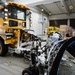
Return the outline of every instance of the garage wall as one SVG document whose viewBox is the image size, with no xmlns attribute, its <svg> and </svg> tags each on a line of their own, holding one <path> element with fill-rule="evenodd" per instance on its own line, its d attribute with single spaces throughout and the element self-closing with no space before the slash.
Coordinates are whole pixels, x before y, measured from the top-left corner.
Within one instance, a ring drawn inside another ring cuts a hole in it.
<svg viewBox="0 0 75 75">
<path fill-rule="evenodd" d="M 66 19 L 75 18 L 75 14 L 69 14 L 71 15 L 63 14 L 62 15 L 60 14 L 58 15 L 53 15 L 49 17 L 50 20 L 57 19 Z"/>
<path fill-rule="evenodd" d="M 1 0 L 4 2 L 6 2 L 6 0 Z"/>
<path fill-rule="evenodd" d="M 41 13 L 36 12 L 38 13 L 32 11 L 31 17 L 32 23 L 31 27 L 29 26 L 29 22 L 27 17 L 27 29 L 31 29 L 35 31 L 35 33 L 33 34 L 38 35 L 42 35 L 42 25 L 43 24 L 39 23 L 39 18 L 41 18 Z M 45 19 L 46 17 L 45 23 L 43 25 L 43 34 L 45 29 L 46 28 L 47 28 L 49 24 L 49 20 L 48 16 L 47 16 L 44 14 L 42 14 Z"/>
<path fill-rule="evenodd" d="M 39 23 L 38 20 L 41 16 L 41 13 L 37 10 L 35 12 L 35 8 L 33 12 L 32 10 L 31 21 L 32 19 L 32 26 L 30 28 L 29 21 L 29 15 L 27 18 L 27 24 L 26 22 L 27 26 L 27 29 L 31 29 L 35 31 L 35 33 L 33 34 L 38 35 L 42 35 L 42 24 Z M 43 0 L 32 0 L 34 1 L 26 0 L 15 0 L 13 1 L 17 3 L 28 4 L 41 1 Z M 49 20 L 48 16 L 47 16 L 44 14 L 42 14 L 44 18 L 45 17 L 46 18 L 45 23 L 43 25 L 43 34 L 46 27 L 47 28 L 49 24 Z"/>
</svg>

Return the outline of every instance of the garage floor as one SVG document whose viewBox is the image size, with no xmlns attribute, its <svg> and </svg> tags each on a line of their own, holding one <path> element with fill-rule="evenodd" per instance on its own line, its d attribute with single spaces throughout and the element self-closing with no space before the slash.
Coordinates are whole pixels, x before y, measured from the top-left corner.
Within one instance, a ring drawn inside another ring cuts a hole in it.
<svg viewBox="0 0 75 75">
<path fill-rule="evenodd" d="M 65 64 L 62 64 L 60 67 L 59 74 L 57 75 L 75 75 L 75 64 L 73 64 L 73 63 L 69 61 L 70 62 L 65 62 Z"/>
<path fill-rule="evenodd" d="M 22 75 L 22 70 L 23 72 L 24 68 L 27 68 L 31 63 L 32 62 L 26 59 L 22 56 L 20 55 L 16 55 L 16 54 L 12 56 L 10 54 L 5 57 L 0 57 L 0 75 Z M 60 65 L 58 75 L 75 75 L 75 61 L 73 57 L 72 61 L 70 60 L 66 60 L 60 63 L 62 64 Z M 72 57 L 67 53 L 65 54 L 67 54 L 70 59 Z M 43 37 L 45 39 L 48 37 Z M 43 44 L 45 44 L 44 42 Z"/>
<path fill-rule="evenodd" d="M 31 63 L 29 60 L 25 59 L 21 56 L 16 55 L 12 56 L 8 55 L 7 57 L 0 57 L 0 75 L 23 75 L 21 74 L 23 69 L 28 67 L 29 63 L 30 65 Z M 66 61 L 62 62 L 61 63 L 59 70 L 59 74 L 57 75 L 75 75 L 75 63 L 71 62 L 72 61 L 67 61 L 65 62 Z"/>
<path fill-rule="evenodd" d="M 23 69 L 29 67 L 27 66 L 31 63 L 29 61 L 20 56 L 9 56 L 5 57 L 0 57 L 0 75 L 23 75 L 21 74 Z"/>
</svg>

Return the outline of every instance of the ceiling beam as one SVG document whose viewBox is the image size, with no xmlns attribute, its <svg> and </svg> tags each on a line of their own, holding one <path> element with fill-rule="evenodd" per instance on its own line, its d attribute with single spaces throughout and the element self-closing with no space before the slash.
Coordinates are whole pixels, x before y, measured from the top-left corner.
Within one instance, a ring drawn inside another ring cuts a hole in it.
<svg viewBox="0 0 75 75">
<path fill-rule="evenodd" d="M 40 10 L 41 9 L 45 9 L 44 10 L 49 16 L 49 12 L 50 13 L 52 12 L 50 11 L 42 4 L 43 5 L 39 5 Z"/>
<path fill-rule="evenodd" d="M 35 6 L 36 7 L 31 8 L 31 11 L 38 13 L 42 14 L 40 13 L 46 14 L 46 16 L 50 16 L 49 15 L 45 10 L 44 12 L 42 11 L 41 10 L 39 7 Z"/>
<path fill-rule="evenodd" d="M 41 0 L 43 1 L 33 2 L 35 3 L 26 4 L 27 6 L 32 7 L 43 4 L 47 4 L 59 1 L 61 0 Z"/>
<path fill-rule="evenodd" d="M 60 0 L 60 1 L 62 5 L 62 9 L 66 11 L 69 16 L 70 14 L 70 13 L 66 4 L 65 0 Z"/>
</svg>

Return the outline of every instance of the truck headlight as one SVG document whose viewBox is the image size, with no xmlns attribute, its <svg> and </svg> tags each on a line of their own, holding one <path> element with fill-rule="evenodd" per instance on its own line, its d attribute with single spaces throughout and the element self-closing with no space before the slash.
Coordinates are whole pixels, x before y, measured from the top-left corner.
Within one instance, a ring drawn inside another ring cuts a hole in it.
<svg viewBox="0 0 75 75">
<path fill-rule="evenodd" d="M 22 23 L 22 26 L 24 26 L 24 23 Z"/>
<path fill-rule="evenodd" d="M 8 12 L 8 9 L 4 9 L 5 12 Z"/>
<path fill-rule="evenodd" d="M 23 27 L 26 27 L 26 23 L 24 21 L 22 24 Z"/>
<path fill-rule="evenodd" d="M 12 36 L 7 36 L 6 39 L 10 39 L 11 37 Z"/>
<path fill-rule="evenodd" d="M 9 18 L 7 17 L 6 15 L 5 19 Z"/>
<path fill-rule="evenodd" d="M 5 17 L 9 16 L 7 15 L 9 14 L 5 13 Z"/>
<path fill-rule="evenodd" d="M 4 21 L 3 25 L 8 25 L 10 23 L 8 21 Z"/>
</svg>

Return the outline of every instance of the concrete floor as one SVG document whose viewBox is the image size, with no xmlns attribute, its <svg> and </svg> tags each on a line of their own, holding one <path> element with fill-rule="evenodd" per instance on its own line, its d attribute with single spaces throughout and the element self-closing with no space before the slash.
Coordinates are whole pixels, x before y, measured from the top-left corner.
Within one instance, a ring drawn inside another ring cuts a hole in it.
<svg viewBox="0 0 75 75">
<path fill-rule="evenodd" d="M 23 69 L 28 67 L 30 63 L 31 62 L 27 60 L 22 57 L 18 56 L 20 57 L 16 56 L 9 56 L 5 57 L 0 57 L 0 75 L 22 75 L 22 73 Z"/>
<path fill-rule="evenodd" d="M 0 75 L 22 75 L 22 71 L 23 69 L 28 67 L 30 63 L 31 65 L 31 63 L 29 60 L 25 59 L 21 56 L 16 56 L 18 55 L 11 56 L 9 55 L 5 57 L 0 57 Z M 58 75 L 75 75 L 75 63 L 74 63 L 70 61 L 65 61 L 67 62 L 61 62 L 61 64 L 59 68 L 59 72 Z"/>
<path fill-rule="evenodd" d="M 65 61 L 67 62 L 64 62 L 60 65 L 59 70 L 59 71 L 58 75 L 75 75 L 75 63 L 74 63 L 70 61 Z"/>
<path fill-rule="evenodd" d="M 22 75 L 22 73 L 23 69 L 28 67 L 31 63 L 32 62 L 26 59 L 22 56 L 18 55 L 12 55 L 14 56 L 8 55 L 5 57 L 0 57 L 0 75 Z M 59 72 L 58 75 L 75 75 L 75 61 L 73 62 L 72 62 L 69 60 L 67 61 L 62 62 L 64 63 L 60 62 L 62 63 L 59 68 Z M 48 37 L 43 37 L 44 39 Z M 71 55 L 67 54 L 68 55 L 70 56 Z M 45 44 L 44 42 L 43 45 Z"/>
<path fill-rule="evenodd" d="M 18 55 L 15 55 L 11 56 L 10 54 L 5 57 L 0 57 L 0 75 L 22 75 L 22 71 L 26 68 L 31 64 L 31 61 L 30 61 L 26 59 L 22 56 Z M 42 37 L 45 39 L 47 37 Z"/>
</svg>

